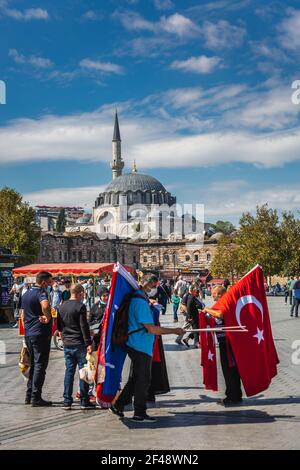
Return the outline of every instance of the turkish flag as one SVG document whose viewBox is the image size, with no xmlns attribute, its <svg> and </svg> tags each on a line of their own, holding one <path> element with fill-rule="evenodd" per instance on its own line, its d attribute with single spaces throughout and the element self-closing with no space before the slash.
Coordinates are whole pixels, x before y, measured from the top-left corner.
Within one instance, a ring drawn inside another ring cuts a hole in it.
<svg viewBox="0 0 300 470">
<path fill-rule="evenodd" d="M 200 332 L 201 356 L 201 362 L 203 374 L 203 383 L 206 389 L 216 391 L 218 391 L 217 374 L 216 351 L 215 336 L 215 332 L 209 332 L 209 327 L 216 327 L 214 318 L 207 319 L 207 318 L 203 312 L 199 312 L 199 320 L 200 328 L 207 328 L 207 332 Z"/>
<path fill-rule="evenodd" d="M 225 326 L 245 326 L 248 332 L 244 333 L 227 332 L 226 335 L 231 346 L 239 373 L 246 392 L 247 396 L 252 396 L 265 390 L 269 387 L 271 381 L 277 374 L 277 365 L 279 361 L 273 339 L 268 308 L 264 284 L 264 275 L 261 267 L 257 265 L 225 294 L 213 307 L 214 308 L 223 312 Z"/>
</svg>

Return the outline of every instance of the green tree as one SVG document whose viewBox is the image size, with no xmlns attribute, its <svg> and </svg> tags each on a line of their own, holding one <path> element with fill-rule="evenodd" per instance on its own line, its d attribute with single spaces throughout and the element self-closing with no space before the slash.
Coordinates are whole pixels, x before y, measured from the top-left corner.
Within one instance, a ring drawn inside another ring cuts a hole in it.
<svg viewBox="0 0 300 470">
<path fill-rule="evenodd" d="M 65 232 L 66 222 L 66 218 L 65 209 L 61 209 L 59 213 L 58 218 L 56 224 L 56 231 L 60 233 L 64 233 Z"/>
<path fill-rule="evenodd" d="M 236 230 L 234 225 L 231 222 L 227 221 L 223 221 L 219 220 L 214 224 L 212 224 L 213 228 L 217 231 L 215 232 L 220 232 L 226 235 L 230 235 L 231 234 Z"/>
<path fill-rule="evenodd" d="M 11 249 L 13 253 L 20 256 L 20 262 L 34 262 L 36 259 L 39 252 L 40 242 L 40 229 L 35 220 L 35 210 L 27 204 L 29 203 L 23 202 L 22 197 L 18 192 L 11 188 L 5 187 L 0 190 L 0 244 Z"/>
<path fill-rule="evenodd" d="M 282 218 L 281 230 L 282 234 L 283 248 L 283 265 L 282 274 L 286 276 L 294 276 L 299 275 L 300 271 L 300 220 L 295 218 L 294 214 L 290 212 L 284 212 Z"/>
<path fill-rule="evenodd" d="M 282 232 L 278 216 L 277 211 L 270 208 L 267 204 L 256 207 L 256 215 L 254 216 L 249 213 L 244 213 L 240 220 L 240 229 L 238 233 L 237 240 L 239 248 L 239 257 L 244 273 L 257 264 L 261 265 L 266 275 L 271 276 L 282 272 L 284 257 L 284 252 L 282 240 Z"/>
<path fill-rule="evenodd" d="M 223 235 L 219 240 L 215 256 L 210 266 L 210 271 L 214 277 L 220 277 L 229 278 L 233 284 L 235 278 L 240 276 L 242 272 L 242 268 L 239 256 L 239 248 L 236 242 L 235 237 L 228 235 Z"/>
</svg>

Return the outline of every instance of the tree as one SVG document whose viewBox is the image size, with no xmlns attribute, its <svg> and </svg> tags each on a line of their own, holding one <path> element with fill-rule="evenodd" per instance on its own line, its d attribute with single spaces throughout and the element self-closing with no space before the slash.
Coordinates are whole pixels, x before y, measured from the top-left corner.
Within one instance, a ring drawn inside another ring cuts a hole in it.
<svg viewBox="0 0 300 470">
<path fill-rule="evenodd" d="M 223 235 L 219 240 L 215 256 L 210 266 L 210 271 L 214 277 L 222 277 L 231 279 L 231 282 L 234 283 L 234 278 L 239 277 L 242 272 L 241 267 L 241 263 L 239 257 L 239 248 L 236 243 L 235 237 L 227 235 Z"/>
<path fill-rule="evenodd" d="M 10 249 L 13 254 L 20 255 L 20 262 L 34 262 L 39 252 L 40 242 L 40 229 L 35 220 L 35 210 L 27 204 L 29 203 L 23 202 L 22 197 L 18 192 L 11 188 L 5 187 L 0 191 L 0 244 Z"/>
<path fill-rule="evenodd" d="M 232 233 L 236 230 L 234 226 L 231 222 L 227 221 L 223 221 L 219 220 L 214 224 L 212 224 L 212 227 L 217 231 L 215 232 L 220 232 L 226 235 L 230 235 Z"/>
<path fill-rule="evenodd" d="M 282 274 L 288 276 L 294 276 L 299 275 L 300 271 L 300 220 L 295 218 L 294 214 L 290 212 L 284 212 L 282 216 L 282 221 L 281 228 L 283 244 L 283 263 Z"/>
<path fill-rule="evenodd" d="M 267 204 L 256 207 L 256 215 L 254 216 L 249 213 L 244 213 L 240 220 L 240 229 L 238 233 L 237 240 L 239 248 L 239 257 L 244 273 L 257 264 L 261 265 L 266 275 L 271 276 L 280 273 L 282 269 L 284 257 L 284 252 L 282 240 L 282 234 L 277 211 L 269 208 Z"/>
<path fill-rule="evenodd" d="M 56 225 L 56 231 L 60 233 L 64 233 L 65 231 L 66 224 L 66 220 L 65 209 L 62 208 L 59 213 Z"/>
</svg>

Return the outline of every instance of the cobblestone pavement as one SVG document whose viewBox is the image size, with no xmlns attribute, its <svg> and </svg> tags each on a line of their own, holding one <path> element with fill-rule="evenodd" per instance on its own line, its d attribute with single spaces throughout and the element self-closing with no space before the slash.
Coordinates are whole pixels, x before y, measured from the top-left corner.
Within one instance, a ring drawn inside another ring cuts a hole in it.
<svg viewBox="0 0 300 470">
<path fill-rule="evenodd" d="M 278 375 L 274 380 L 269 390 L 253 398 L 245 399 L 244 404 L 238 408 L 224 409 L 215 402 L 221 397 L 224 383 L 219 372 L 220 393 L 207 392 L 203 389 L 199 361 L 199 351 L 178 346 L 174 342 L 174 336 L 164 336 L 164 343 L 171 389 L 171 393 L 159 397 L 156 406 L 149 411 L 159 419 L 156 423 L 132 423 L 127 419 L 122 422 L 106 410 L 81 411 L 76 403 L 71 413 L 61 409 L 64 366 L 63 353 L 52 348 L 44 390 L 44 398 L 53 400 L 56 404 L 50 409 L 39 409 L 24 406 L 25 383 L 18 371 L 17 365 L 21 342 L 15 329 L 1 327 L 0 332 L 0 339 L 5 342 L 7 353 L 7 364 L 0 366 L 0 449 L 157 449 L 179 450 L 189 449 L 300 449 L 300 365 L 293 365 L 291 357 L 293 352 L 292 345 L 293 341 L 300 340 L 300 319 L 290 318 L 288 306 L 285 307 L 283 298 L 271 298 L 269 301 L 274 338 L 281 362 Z M 163 320 L 163 325 L 172 325 L 171 308 Z M 126 414 L 126 418 L 132 415 L 130 409 Z"/>
</svg>

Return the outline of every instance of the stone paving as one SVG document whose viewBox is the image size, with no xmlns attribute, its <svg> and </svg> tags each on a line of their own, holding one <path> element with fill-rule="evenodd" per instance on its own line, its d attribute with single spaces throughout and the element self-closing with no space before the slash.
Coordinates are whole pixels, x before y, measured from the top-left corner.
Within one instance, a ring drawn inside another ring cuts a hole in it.
<svg viewBox="0 0 300 470">
<path fill-rule="evenodd" d="M 44 390 L 44 398 L 52 399 L 56 404 L 50 409 L 40 409 L 24 406 L 25 382 L 19 373 L 17 365 L 21 342 L 16 330 L 2 327 L 0 331 L 0 340 L 5 341 L 7 353 L 6 365 L 0 365 L 0 449 L 121 449 L 125 450 L 138 449 L 154 450 L 207 449 L 300 449 L 300 365 L 293 365 L 291 359 L 293 341 L 300 340 L 300 319 L 290 318 L 288 306 L 285 307 L 283 298 L 270 298 L 269 302 L 274 337 L 280 359 L 279 374 L 273 381 L 269 390 L 257 396 L 245 400 L 243 405 L 237 408 L 225 409 L 216 403 L 217 399 L 223 396 L 224 383 L 219 372 L 219 383 L 220 393 L 206 392 L 202 385 L 201 370 L 199 364 L 199 351 L 178 346 L 174 343 L 175 336 L 164 336 L 164 343 L 171 389 L 169 394 L 158 397 L 156 407 L 148 411 L 159 419 L 156 423 L 133 423 L 127 419 L 121 421 L 106 410 L 98 409 L 94 411 L 81 412 L 77 403 L 71 413 L 61 409 L 64 367 L 63 353 L 52 348 Z M 161 323 L 172 326 L 171 308 Z M 130 409 L 126 414 L 126 419 L 132 415 Z"/>
</svg>

